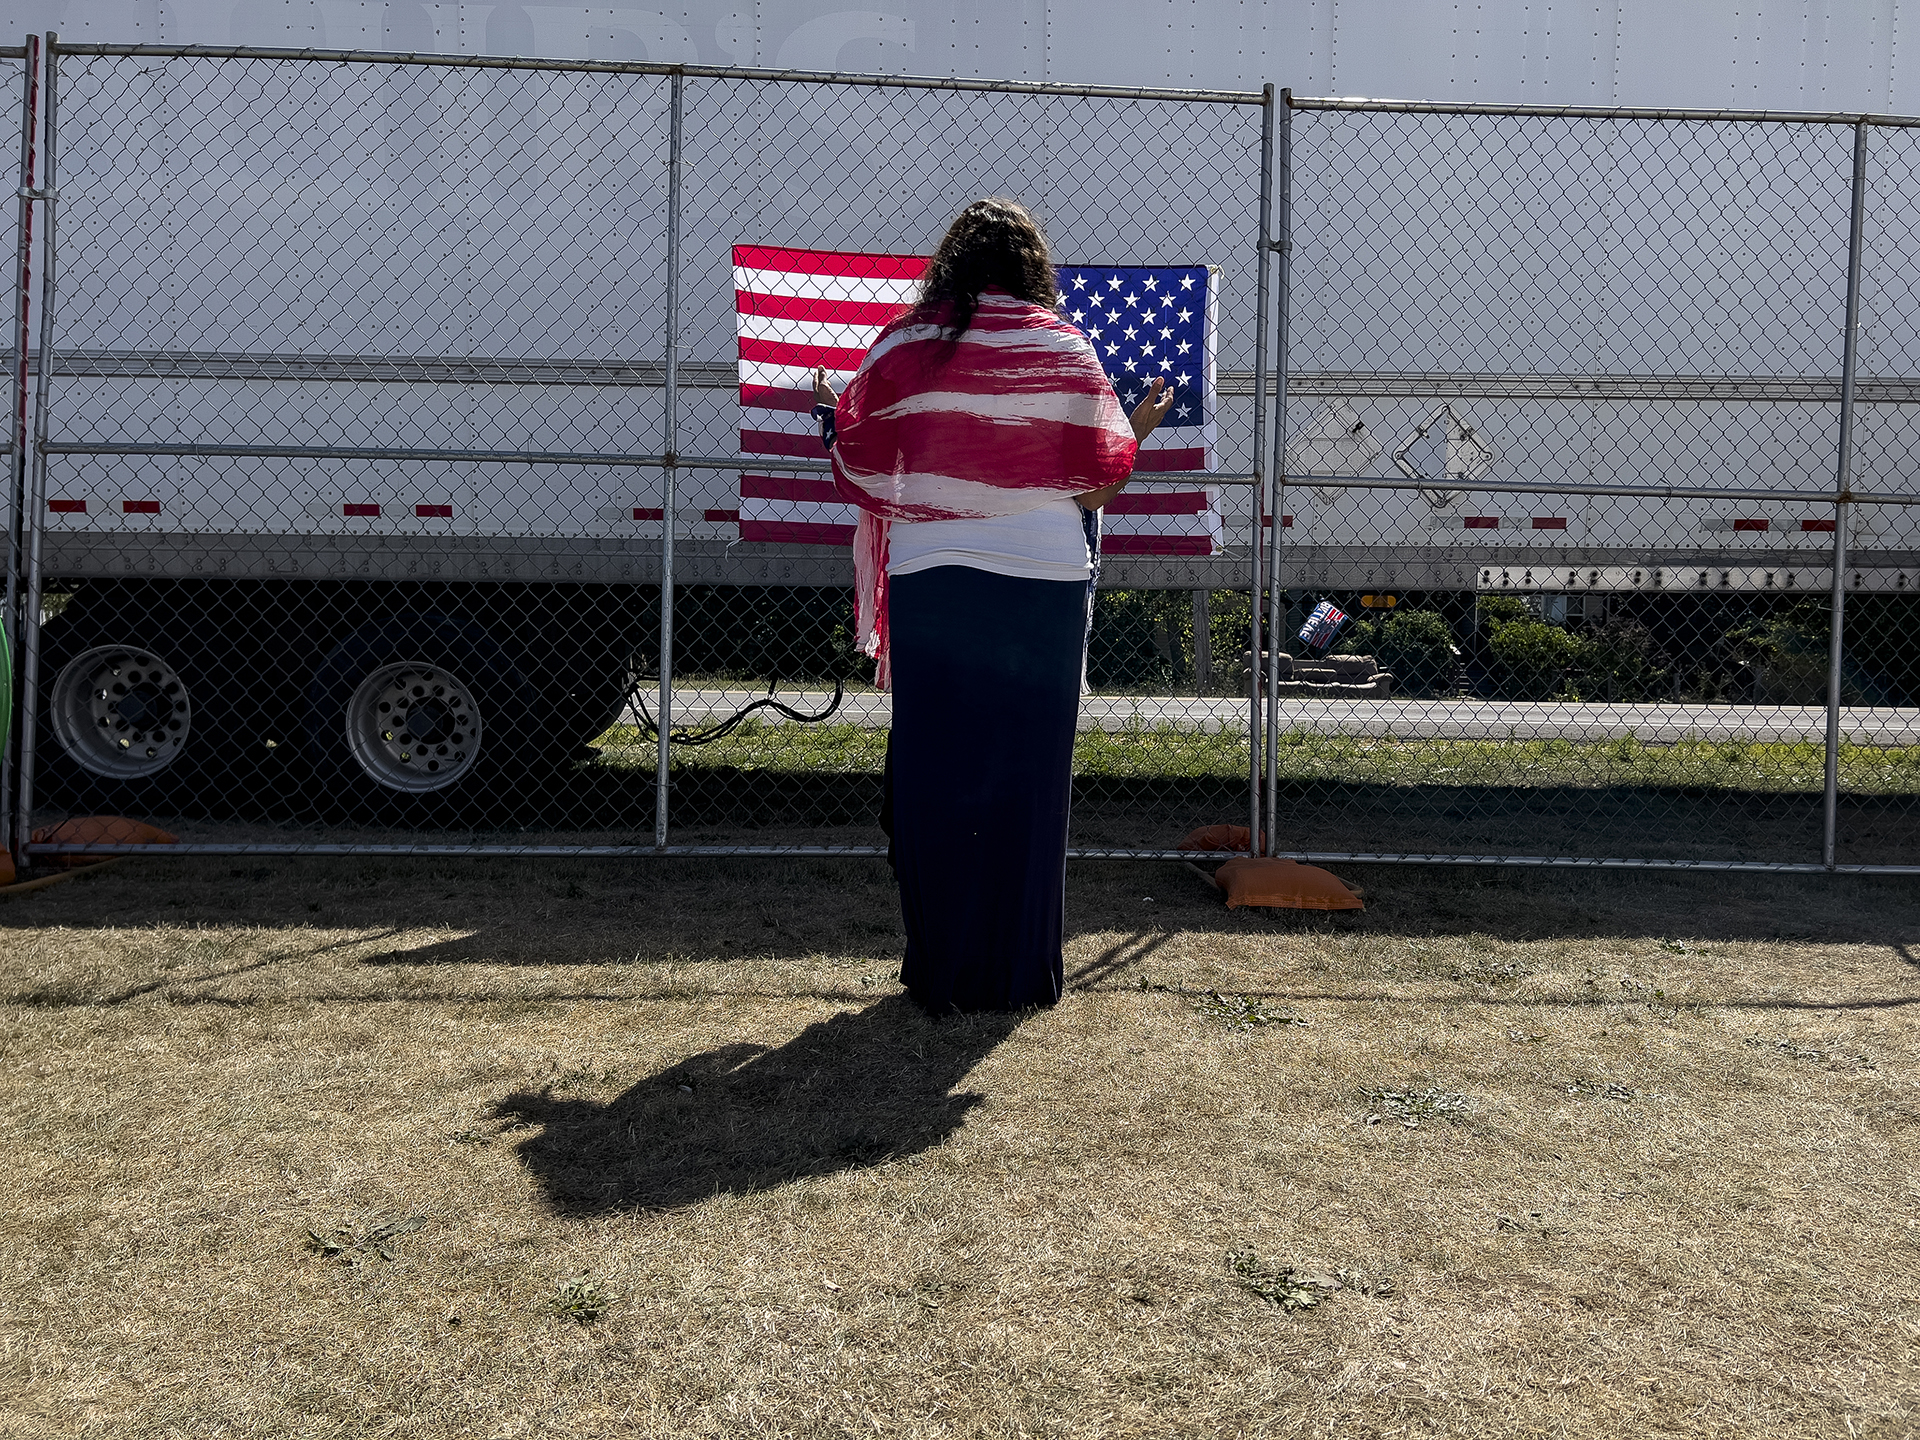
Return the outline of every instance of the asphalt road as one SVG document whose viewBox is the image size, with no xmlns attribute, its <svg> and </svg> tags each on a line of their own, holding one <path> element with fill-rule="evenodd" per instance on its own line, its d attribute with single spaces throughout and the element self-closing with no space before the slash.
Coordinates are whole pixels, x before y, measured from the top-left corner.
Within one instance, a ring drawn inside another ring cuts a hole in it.
<svg viewBox="0 0 1920 1440">
<path fill-rule="evenodd" d="M 1472 700 L 1348 700 L 1288 699 L 1280 702 L 1280 728 L 1318 734 L 1424 739 L 1561 739 L 1591 742 L 1630 736 L 1644 742 L 1669 743 L 1687 739 L 1783 742 L 1824 740 L 1826 715 L 1818 706 L 1740 706 L 1685 704 L 1590 704 Z M 1244 730 L 1249 720 L 1246 699 L 1085 696 L 1081 702 L 1079 728 L 1084 731 L 1170 724 L 1209 730 Z M 1893 746 L 1920 745 L 1920 708 L 1850 708 L 1840 711 L 1842 737 L 1852 743 Z M 724 720 L 765 694 L 762 690 L 675 690 L 674 727 L 703 727 Z M 887 695 L 849 694 L 827 722 L 883 728 L 891 723 L 891 700 Z M 778 699 L 805 714 L 817 714 L 832 701 L 831 691 L 782 692 Z M 765 709 L 754 717 L 769 723 L 790 723 Z"/>
</svg>

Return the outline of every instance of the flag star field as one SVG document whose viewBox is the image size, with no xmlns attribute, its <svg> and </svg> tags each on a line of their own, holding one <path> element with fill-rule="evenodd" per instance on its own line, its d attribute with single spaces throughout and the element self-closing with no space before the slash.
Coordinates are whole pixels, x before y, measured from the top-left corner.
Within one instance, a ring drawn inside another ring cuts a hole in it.
<svg viewBox="0 0 1920 1440">
<path fill-rule="evenodd" d="M 1187 432 L 1184 436 L 1168 436 L 1159 449 L 1173 442 L 1181 449 L 1206 448 L 1202 437 L 1211 417 L 1210 277 L 1205 267 L 1063 267 L 1059 273 L 1066 317 L 1085 333 L 1128 410 L 1144 398 L 1152 378 L 1162 378 L 1175 389 L 1174 403 L 1160 429 Z M 1166 468 L 1207 468 L 1203 460 Z"/>
</svg>

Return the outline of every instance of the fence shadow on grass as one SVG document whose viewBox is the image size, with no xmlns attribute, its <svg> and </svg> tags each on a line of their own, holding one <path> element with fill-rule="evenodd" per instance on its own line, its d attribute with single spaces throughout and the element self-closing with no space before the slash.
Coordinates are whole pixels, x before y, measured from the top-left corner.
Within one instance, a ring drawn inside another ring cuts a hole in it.
<svg viewBox="0 0 1920 1440">
<path fill-rule="evenodd" d="M 756 1193 L 808 1177 L 870 1166 L 935 1147 L 955 1131 L 982 1096 L 954 1091 L 967 1074 L 1022 1022 L 1020 1014 L 990 1014 L 931 1020 L 903 995 L 815 1023 L 777 1049 L 741 1043 L 707 1051 L 660 1071 L 608 1102 L 523 1091 L 497 1102 L 497 1114 L 540 1129 L 516 1147 L 555 1211 L 570 1215 L 679 1207 L 723 1193 Z"/>
</svg>

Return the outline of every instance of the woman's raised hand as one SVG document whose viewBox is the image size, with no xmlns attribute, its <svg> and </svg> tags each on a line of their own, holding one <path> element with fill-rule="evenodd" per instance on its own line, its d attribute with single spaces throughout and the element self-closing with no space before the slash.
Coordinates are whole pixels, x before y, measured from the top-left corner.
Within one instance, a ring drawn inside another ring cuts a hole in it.
<svg viewBox="0 0 1920 1440">
<path fill-rule="evenodd" d="M 827 380 L 824 366 L 818 366 L 813 377 L 813 393 L 816 404 L 832 407 L 837 404 L 837 394 Z"/>
<path fill-rule="evenodd" d="M 1168 385 L 1163 377 L 1154 377 L 1145 397 L 1132 412 L 1130 420 L 1137 441 L 1144 441 L 1156 429 L 1170 409 L 1175 395 L 1175 389 Z M 821 382 L 816 380 L 816 392 Z"/>
</svg>

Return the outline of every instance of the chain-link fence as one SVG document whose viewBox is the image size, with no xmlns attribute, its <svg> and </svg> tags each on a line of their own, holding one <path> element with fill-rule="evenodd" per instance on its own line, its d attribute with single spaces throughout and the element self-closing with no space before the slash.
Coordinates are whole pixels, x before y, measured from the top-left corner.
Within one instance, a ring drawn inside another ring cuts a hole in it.
<svg viewBox="0 0 1920 1440">
<path fill-rule="evenodd" d="M 31 388 L 27 370 L 31 247 L 29 220 L 38 160 L 32 149 L 38 96 L 27 77 L 37 74 L 37 40 L 29 63 L 29 47 L 0 47 L 0 145 L 19 158 L 19 193 L 14 206 L 0 208 L 0 243 L 5 252 L 13 302 L 5 308 L 10 323 L 0 349 L 6 362 L 7 422 L 0 440 L 0 463 L 6 470 L 5 501 L 0 506 L 5 521 L 4 598 L 0 612 L 4 662 L 0 664 L 0 836 L 11 837 L 17 757 L 12 719 L 17 686 L 13 663 L 20 649 L 20 588 L 24 580 L 27 535 L 22 497 L 25 474 L 25 404 Z"/>
<path fill-rule="evenodd" d="M 1916 385 L 1912 235 L 1901 212 L 1916 191 L 1899 172 L 1913 129 L 1846 118 L 1288 100 L 1290 258 L 1286 489 L 1291 518 L 1276 542 L 1276 616 L 1330 598 L 1356 616 L 1335 645 L 1394 675 L 1395 698 L 1364 706 L 1294 698 L 1301 659 L 1282 655 L 1268 778 L 1280 846 L 1317 852 L 1797 863 L 1917 863 L 1911 814 L 1920 779 L 1920 520 L 1904 447 Z M 1848 648 L 1828 645 L 1845 600 Z"/>
<path fill-rule="evenodd" d="M 1083 853 L 1166 852 L 1195 825 L 1252 820 L 1255 501 L 1273 392 L 1264 347 L 1273 95 L 759 74 L 649 66 L 50 44 L 47 130 L 59 197 L 33 462 L 44 548 L 23 825 L 100 812 L 152 821 L 199 849 L 877 849 L 889 702 L 851 642 L 850 512 L 832 493 L 799 378 L 818 360 L 842 380 L 956 210 L 982 193 L 1024 198 L 1046 224 L 1068 291 L 1097 277 L 1119 322 L 1191 334 L 1167 372 L 1194 406 L 1185 445 L 1156 452 L 1154 479 L 1109 518 L 1076 773 L 1073 844 Z"/>
<path fill-rule="evenodd" d="M 1920 536 L 1909 452 L 1920 388 L 1907 121 L 1304 100 L 1230 94 L 433 57 L 50 45 L 47 182 L 59 191 L 26 517 L 45 554 L 28 619 L 21 827 L 94 812 L 148 819 L 206 850 L 876 851 L 889 709 L 851 635 L 849 527 L 804 406 L 813 363 L 843 379 L 960 205 L 996 191 L 1028 200 L 1053 238 L 1069 314 L 1111 351 L 1117 389 L 1158 363 L 1194 411 L 1149 458 L 1154 477 L 1108 513 L 1075 764 L 1074 847 L 1083 854 L 1162 855 L 1192 827 L 1234 821 L 1295 856 L 1679 864 L 1912 866 L 1920 763 Z"/>
</svg>

